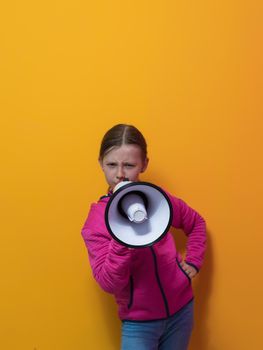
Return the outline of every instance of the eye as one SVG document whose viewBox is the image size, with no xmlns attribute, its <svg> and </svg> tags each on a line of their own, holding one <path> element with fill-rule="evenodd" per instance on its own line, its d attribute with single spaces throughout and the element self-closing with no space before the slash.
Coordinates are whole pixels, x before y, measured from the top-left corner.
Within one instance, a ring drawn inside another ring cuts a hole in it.
<svg viewBox="0 0 263 350">
<path fill-rule="evenodd" d="M 130 163 L 124 165 L 126 166 L 124 167 L 131 168 L 135 167 L 135 165 L 133 164 L 128 164 Z"/>
<path fill-rule="evenodd" d="M 108 163 L 107 166 L 111 168 L 115 167 L 116 165 L 116 163 Z"/>
</svg>

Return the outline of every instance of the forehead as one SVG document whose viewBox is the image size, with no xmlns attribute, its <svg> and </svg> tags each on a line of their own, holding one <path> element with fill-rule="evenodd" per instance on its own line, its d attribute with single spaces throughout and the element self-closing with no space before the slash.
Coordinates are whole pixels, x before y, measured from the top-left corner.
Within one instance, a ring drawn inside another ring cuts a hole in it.
<svg viewBox="0 0 263 350">
<path fill-rule="evenodd" d="M 142 159 L 142 152 L 139 146 L 135 145 L 122 145 L 122 146 L 114 148 L 110 151 L 104 156 L 103 161 L 137 161 Z"/>
</svg>

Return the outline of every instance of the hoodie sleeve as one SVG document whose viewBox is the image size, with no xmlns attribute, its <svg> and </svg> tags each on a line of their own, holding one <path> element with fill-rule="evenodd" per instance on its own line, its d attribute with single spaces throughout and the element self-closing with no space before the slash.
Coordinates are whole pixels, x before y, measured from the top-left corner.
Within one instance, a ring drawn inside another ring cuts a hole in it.
<svg viewBox="0 0 263 350">
<path fill-rule="evenodd" d="M 94 277 L 101 287 L 103 289 L 107 292 L 115 294 L 122 289 L 129 283 L 130 271 L 130 265 L 133 251 L 113 240 L 107 231 L 104 221 L 104 211 L 101 205 L 97 204 L 92 204 L 89 214 L 83 227 L 81 233 L 88 251 L 89 259 L 93 274 Z"/>
<path fill-rule="evenodd" d="M 186 249 L 186 255 L 185 262 L 195 267 L 198 272 L 201 267 L 204 259 L 206 244 L 206 225 L 205 221 L 202 216 L 193 209 L 186 204 L 183 200 L 175 197 L 168 194 L 172 204 L 173 210 L 173 215 L 172 226 L 178 229 L 182 229 L 188 237 Z"/>
</svg>

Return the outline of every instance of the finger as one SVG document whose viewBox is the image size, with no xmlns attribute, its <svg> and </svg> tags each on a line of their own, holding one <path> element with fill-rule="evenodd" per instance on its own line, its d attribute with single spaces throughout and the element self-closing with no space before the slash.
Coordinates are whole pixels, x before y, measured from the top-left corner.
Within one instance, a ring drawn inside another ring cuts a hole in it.
<svg viewBox="0 0 263 350">
<path fill-rule="evenodd" d="M 192 278 L 196 276 L 197 272 L 197 271 L 193 268 L 189 276 Z"/>
<path fill-rule="evenodd" d="M 180 264 L 184 271 L 186 271 L 186 270 L 188 266 L 183 260 Z"/>
<path fill-rule="evenodd" d="M 192 272 L 193 270 L 191 266 L 190 266 L 186 263 L 184 263 L 184 265 L 182 267 L 184 271 L 188 274 Z"/>
<path fill-rule="evenodd" d="M 191 278 L 193 278 L 195 274 L 194 275 L 193 271 L 192 271 L 188 273 L 188 276 Z"/>
</svg>

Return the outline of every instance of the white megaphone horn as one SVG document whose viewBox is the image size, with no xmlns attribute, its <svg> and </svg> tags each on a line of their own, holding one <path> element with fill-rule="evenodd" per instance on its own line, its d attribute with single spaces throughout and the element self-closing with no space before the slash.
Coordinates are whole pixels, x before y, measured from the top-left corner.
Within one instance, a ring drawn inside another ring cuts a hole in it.
<svg viewBox="0 0 263 350">
<path fill-rule="evenodd" d="M 112 195 L 106 207 L 105 214 L 105 220 L 107 228 L 112 237 L 120 243 L 126 246 L 135 248 L 149 246 L 157 242 L 168 232 L 172 219 L 172 205 L 167 195 L 162 189 L 157 186 L 147 182 L 140 182 L 122 181 L 115 187 Z"/>
</svg>

